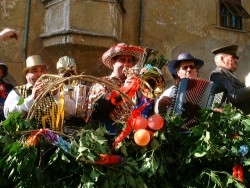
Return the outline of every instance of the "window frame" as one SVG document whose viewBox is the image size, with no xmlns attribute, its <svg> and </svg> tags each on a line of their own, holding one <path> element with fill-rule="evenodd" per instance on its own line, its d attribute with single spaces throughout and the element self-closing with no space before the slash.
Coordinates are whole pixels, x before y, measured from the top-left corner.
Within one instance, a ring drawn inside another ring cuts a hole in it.
<svg viewBox="0 0 250 188">
<path fill-rule="evenodd" d="M 246 10 L 243 7 L 241 3 L 241 0 L 219 0 L 219 23 L 220 27 L 227 28 L 235 30 L 243 30 L 243 19 L 249 19 L 250 17 L 250 16 Z"/>
</svg>

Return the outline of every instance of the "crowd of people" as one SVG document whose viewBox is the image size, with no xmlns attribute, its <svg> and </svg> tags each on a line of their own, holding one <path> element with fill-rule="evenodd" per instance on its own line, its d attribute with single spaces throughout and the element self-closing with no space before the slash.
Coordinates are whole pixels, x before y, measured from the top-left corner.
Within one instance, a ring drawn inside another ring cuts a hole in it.
<svg viewBox="0 0 250 188">
<path fill-rule="evenodd" d="M 147 115 L 155 113 L 164 114 L 168 113 L 172 104 L 174 95 L 174 90 L 182 78 L 197 78 L 199 69 L 204 66 L 204 61 L 194 57 L 189 53 L 184 52 L 179 54 L 177 59 L 172 60 L 167 64 L 168 69 L 176 83 L 176 84 L 165 90 L 160 97 L 149 97 L 141 92 L 139 83 L 138 74 L 133 73 L 138 63 L 142 61 L 144 54 L 144 50 L 142 47 L 120 43 L 108 49 L 102 56 L 102 63 L 111 70 L 111 74 L 107 76 L 100 78 L 100 80 L 110 83 L 121 89 L 124 93 L 128 95 L 137 107 L 147 104 L 147 110 L 144 115 Z M 37 55 L 31 55 L 26 60 L 26 65 L 23 71 L 23 75 L 25 76 L 27 83 L 21 86 L 14 87 L 10 84 L 6 83 L 1 79 L 8 74 L 8 67 L 2 62 L 0 62 L 0 89 L 1 93 L 0 100 L 1 109 L 0 114 L 1 121 L 8 117 L 10 113 L 19 112 L 25 117 L 28 113 L 34 101 L 39 94 L 44 83 L 37 81 L 41 76 L 48 73 L 47 67 L 44 63 L 41 56 Z M 87 123 L 94 121 L 99 121 L 105 125 L 110 134 L 116 134 L 117 131 L 116 122 L 126 121 L 130 115 L 133 108 L 119 93 L 115 93 L 108 87 L 101 83 L 93 83 L 86 94 L 81 111 L 78 116 Z M 237 70 L 239 56 L 237 55 L 238 45 L 228 45 L 212 50 L 215 55 L 214 60 L 216 65 L 216 69 L 212 71 L 209 80 L 217 84 L 217 88 L 216 92 L 223 92 L 225 102 L 230 103 L 241 110 L 246 114 L 250 114 L 249 98 L 250 88 L 243 83 L 232 74 Z M 42 116 L 51 115 L 51 109 L 53 109 L 54 116 L 57 117 L 58 110 L 61 97 L 59 90 L 53 90 L 46 95 L 36 110 L 35 115 L 38 127 L 42 127 Z M 65 56 L 58 60 L 57 67 L 58 75 L 65 76 L 73 74 L 77 74 L 77 64 L 75 59 Z M 65 90 L 64 101 L 64 113 L 72 116 L 76 116 L 76 103 L 75 98 L 67 94 Z M 0 40 L 4 41 L 13 38 L 18 39 L 18 33 L 13 29 L 5 28 L 0 34 Z M 46 127 L 50 127 L 53 120 L 49 117 L 46 121 Z M 68 90 L 75 90 L 70 84 L 66 84 Z M 20 104 L 20 99 L 24 100 Z"/>
</svg>

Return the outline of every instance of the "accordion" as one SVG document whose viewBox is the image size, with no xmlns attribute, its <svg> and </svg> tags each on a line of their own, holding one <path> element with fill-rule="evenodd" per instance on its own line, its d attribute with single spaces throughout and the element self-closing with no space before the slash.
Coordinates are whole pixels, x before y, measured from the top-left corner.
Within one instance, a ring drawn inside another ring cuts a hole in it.
<svg viewBox="0 0 250 188">
<path fill-rule="evenodd" d="M 210 108 L 213 106 L 214 102 L 216 86 L 217 85 L 208 80 L 197 78 L 184 78 L 180 80 L 180 82 L 175 89 L 173 96 L 172 108 L 171 110 L 174 114 L 178 114 L 179 115 L 183 118 L 185 123 L 185 127 L 189 128 L 199 123 L 199 119 L 200 115 L 199 111 L 204 108 Z"/>
</svg>

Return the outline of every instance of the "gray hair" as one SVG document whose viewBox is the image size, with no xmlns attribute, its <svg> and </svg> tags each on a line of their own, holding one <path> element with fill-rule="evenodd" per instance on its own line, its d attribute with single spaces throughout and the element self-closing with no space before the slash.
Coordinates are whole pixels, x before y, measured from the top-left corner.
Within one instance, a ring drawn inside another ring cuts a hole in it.
<svg viewBox="0 0 250 188">
<path fill-rule="evenodd" d="M 218 66 L 222 65 L 221 58 L 221 57 L 225 55 L 222 53 L 218 53 L 220 54 L 216 54 L 214 58 L 214 59 L 216 66 Z"/>
</svg>

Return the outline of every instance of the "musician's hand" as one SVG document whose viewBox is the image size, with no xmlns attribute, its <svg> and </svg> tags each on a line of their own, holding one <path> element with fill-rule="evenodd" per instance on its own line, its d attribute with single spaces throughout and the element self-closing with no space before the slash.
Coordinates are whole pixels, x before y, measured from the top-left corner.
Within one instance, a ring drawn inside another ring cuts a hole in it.
<svg viewBox="0 0 250 188">
<path fill-rule="evenodd" d="M 59 89 L 54 89 L 53 91 L 52 89 L 52 94 L 55 96 L 59 91 Z"/>
<path fill-rule="evenodd" d="M 133 81 L 134 77 L 132 76 L 131 76 L 127 78 L 124 83 L 124 86 L 126 86 L 130 85 Z"/>
<path fill-rule="evenodd" d="M 32 92 L 31 96 L 32 95 L 35 100 L 39 94 L 39 90 L 42 88 L 43 84 L 42 82 L 36 82 L 34 86 L 33 87 Z"/>
<path fill-rule="evenodd" d="M 214 108 L 213 110 L 216 112 L 224 113 L 223 112 L 223 108 Z"/>
<path fill-rule="evenodd" d="M 163 98 L 159 100 L 158 106 L 160 107 L 164 107 L 171 106 L 172 102 L 172 98 L 167 96 L 164 96 Z"/>
<path fill-rule="evenodd" d="M 172 102 L 172 98 L 167 96 L 162 97 L 159 101 L 158 105 L 158 109 L 159 113 L 166 113 L 169 107 L 171 106 Z"/>
<path fill-rule="evenodd" d="M 247 76 L 245 78 L 245 83 L 246 87 L 249 87 L 250 85 L 250 71 Z"/>
</svg>

